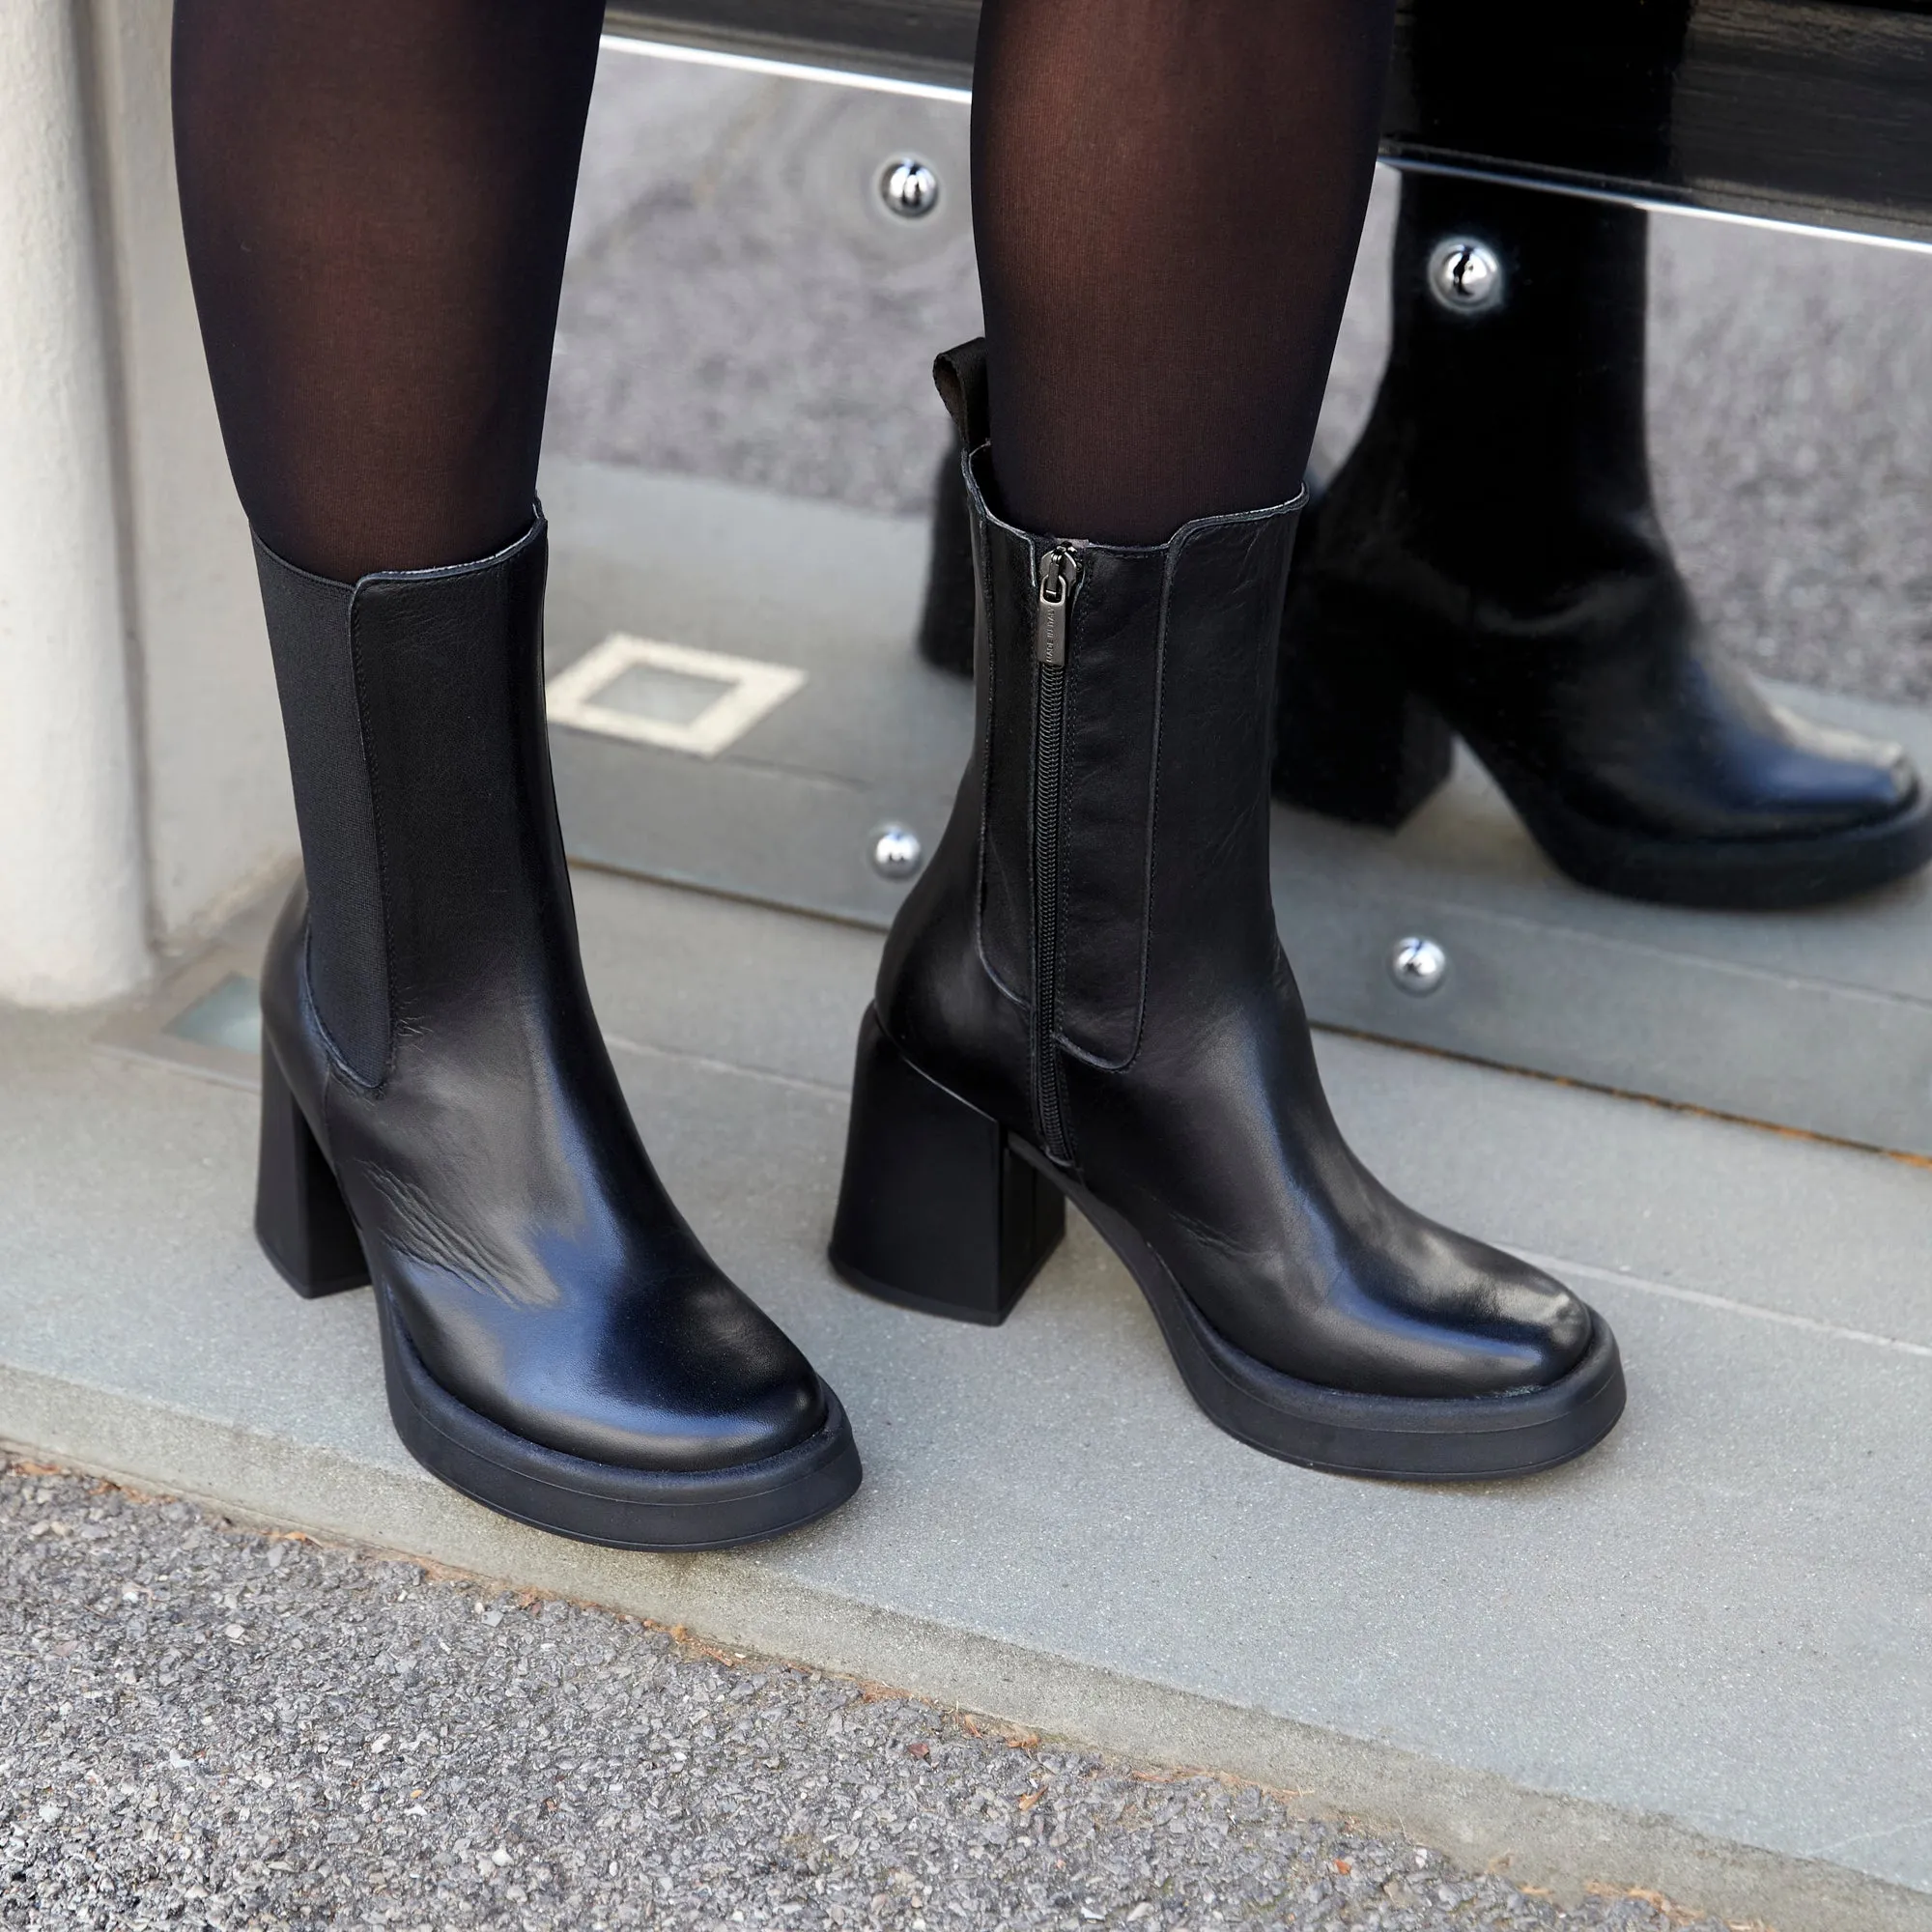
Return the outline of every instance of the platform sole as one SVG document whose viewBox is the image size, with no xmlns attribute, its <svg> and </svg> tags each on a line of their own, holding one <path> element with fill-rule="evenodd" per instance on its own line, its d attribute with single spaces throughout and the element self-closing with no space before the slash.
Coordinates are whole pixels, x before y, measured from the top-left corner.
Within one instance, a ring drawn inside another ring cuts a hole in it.
<svg viewBox="0 0 1932 1932">
<path fill-rule="evenodd" d="M 1624 1412 L 1626 1393 L 1617 1345 L 1606 1325 L 1593 1312 L 1591 1339 L 1583 1356 L 1561 1379 L 1547 1386 L 1480 1398 L 1430 1399 L 1353 1393 L 1301 1380 L 1261 1362 L 1224 1337 L 1181 1290 L 1158 1256 L 1120 1215 L 1063 1176 L 1058 1182 L 1126 1265 L 1151 1306 L 1186 1386 L 1203 1411 L 1228 1434 L 1281 1460 L 1325 1472 L 1413 1481 L 1463 1482 L 1528 1475 L 1559 1465 L 1586 1453 L 1606 1435 Z"/>
<path fill-rule="evenodd" d="M 1597 1316 L 1584 1355 L 1561 1379 L 1546 1386 L 1479 1398 L 1416 1398 L 1355 1393 L 1302 1380 L 1250 1356 L 1213 1327 L 1137 1230 L 1027 1143 L 919 1070 L 897 1050 L 869 1010 L 862 1028 L 844 1179 L 830 1258 L 841 1279 L 870 1295 L 923 1313 L 988 1324 L 1005 1321 L 1061 1236 L 1062 1213 L 1040 1211 L 1036 1189 L 1074 1203 L 1123 1262 L 1150 1304 L 1187 1389 L 1208 1419 L 1236 1438 L 1284 1462 L 1334 1473 L 1409 1481 L 1468 1482 L 1534 1474 L 1581 1456 L 1610 1433 L 1624 1409 L 1626 1393 L 1617 1345 Z"/>
<path fill-rule="evenodd" d="M 654 1471 L 596 1463 L 543 1446 L 516 1435 L 461 1403 L 434 1380 L 421 1361 L 386 1291 L 377 1289 L 387 1401 L 396 1431 L 412 1457 L 444 1483 L 498 1514 L 554 1534 L 611 1548 L 658 1551 L 716 1549 L 759 1541 L 801 1527 L 835 1510 L 856 1492 L 863 1475 L 849 1421 L 833 1391 L 822 1386 L 826 1419 L 813 1437 L 756 1463 L 709 1471 Z"/>
</svg>

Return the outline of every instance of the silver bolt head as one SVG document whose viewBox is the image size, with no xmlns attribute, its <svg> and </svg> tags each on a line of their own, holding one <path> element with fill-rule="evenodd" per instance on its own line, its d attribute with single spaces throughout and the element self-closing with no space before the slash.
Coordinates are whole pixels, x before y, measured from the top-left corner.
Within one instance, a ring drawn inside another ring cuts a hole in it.
<svg viewBox="0 0 1932 1932">
<path fill-rule="evenodd" d="M 940 181 L 931 165 L 915 156 L 902 156 L 890 160 L 881 172 L 878 185 L 880 196 L 889 211 L 902 218 L 915 219 L 929 214 L 936 208 L 940 195 Z"/>
<path fill-rule="evenodd" d="M 1438 243 L 1431 255 L 1427 281 L 1432 295 L 1441 306 L 1460 313 L 1474 314 L 1494 307 L 1502 298 L 1505 277 L 1501 260 L 1489 244 L 1468 237 L 1451 237 Z"/>
<path fill-rule="evenodd" d="M 1423 936 L 1411 935 L 1399 939 L 1392 948 L 1387 960 L 1390 977 L 1401 991 L 1414 997 L 1425 997 L 1437 991 L 1447 977 L 1450 962 L 1444 949 L 1434 940 Z"/>
<path fill-rule="evenodd" d="M 872 836 L 870 847 L 870 863 L 877 873 L 890 880 L 899 881 L 910 879 L 920 869 L 923 856 L 922 842 L 912 830 L 900 824 L 891 823 L 877 829 Z"/>
</svg>

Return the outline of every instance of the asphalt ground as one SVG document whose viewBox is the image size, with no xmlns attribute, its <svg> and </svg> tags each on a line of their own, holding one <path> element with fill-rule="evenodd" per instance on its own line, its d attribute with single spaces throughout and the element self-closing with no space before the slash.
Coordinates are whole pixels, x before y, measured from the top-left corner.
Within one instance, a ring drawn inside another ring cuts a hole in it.
<svg viewBox="0 0 1932 1932">
<path fill-rule="evenodd" d="M 1406 1839 L 1296 1816 L 1292 1794 L 1110 1760 L 869 1685 L 707 1647 L 683 1633 L 283 1533 L 240 1528 L 204 1510 L 30 1463 L 0 1467 L 0 1925 L 10 1928 L 528 1927 L 1043 1928 L 1139 1927 L 1149 1932 L 1264 1926 L 1310 1932 L 1523 1932 L 1558 1928 L 1719 1932 L 1655 1896 L 1600 1890 L 1570 1908 Z"/>
<path fill-rule="evenodd" d="M 550 443 L 560 454 L 721 477 L 882 510 L 919 510 L 949 432 L 926 375 L 933 354 L 980 328 L 968 200 L 965 107 L 607 52 L 593 106 L 554 378 Z M 1652 221 L 1650 436 L 1662 517 L 1719 640 L 1765 673 L 1882 698 L 1932 701 L 1932 254 L 1662 215 Z M 1344 453 L 1371 400 L 1386 347 L 1386 267 L 1396 183 L 1384 170 L 1368 225 L 1316 454 L 1330 465 Z M 882 163 L 903 152 L 930 160 L 942 184 L 937 209 L 918 222 L 888 215 L 874 187 Z"/>
</svg>

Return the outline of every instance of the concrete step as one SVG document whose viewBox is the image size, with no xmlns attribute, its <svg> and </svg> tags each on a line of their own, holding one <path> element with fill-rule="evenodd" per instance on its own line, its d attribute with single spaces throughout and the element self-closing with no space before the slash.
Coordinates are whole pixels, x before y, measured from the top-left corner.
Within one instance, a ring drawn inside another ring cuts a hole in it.
<svg viewBox="0 0 1932 1932">
<path fill-rule="evenodd" d="M 837 1285 L 822 1260 L 840 1155 L 850 1050 L 877 952 L 868 931 L 586 871 L 577 881 L 590 977 L 629 1094 L 668 1181 L 716 1254 L 803 1343 L 852 1410 L 868 1470 L 856 1503 L 813 1531 L 749 1552 L 668 1559 L 586 1549 L 504 1523 L 436 1485 L 401 1452 L 385 1419 L 368 1295 L 302 1304 L 269 1271 L 248 1236 L 254 1122 L 244 1056 L 214 1035 L 180 1064 L 140 1056 L 137 1014 L 104 1046 L 85 1020 L 0 1015 L 0 1435 L 22 1448 L 248 1513 L 580 1596 L 1135 1753 L 1236 1772 L 1547 1883 L 1618 1882 L 1790 1931 L 1932 1926 L 1932 1571 L 1925 1531 L 1925 1444 L 1932 1434 L 1931 1179 L 1921 1165 L 1331 1034 L 1319 1046 L 1338 1114 L 1361 1153 L 1423 1209 L 1545 1260 L 1605 1310 L 1625 1346 L 1633 1401 L 1621 1430 L 1584 1463 L 1522 1484 L 1436 1491 L 1338 1480 L 1277 1464 L 1223 1436 L 1190 1406 L 1127 1274 L 1081 1225 L 1004 1329 L 975 1330 L 880 1307 Z"/>
</svg>

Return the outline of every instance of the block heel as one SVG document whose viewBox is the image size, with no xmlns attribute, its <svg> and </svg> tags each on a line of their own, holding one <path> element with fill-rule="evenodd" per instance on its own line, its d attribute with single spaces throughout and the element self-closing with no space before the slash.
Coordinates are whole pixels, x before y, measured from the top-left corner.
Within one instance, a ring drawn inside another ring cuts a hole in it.
<svg viewBox="0 0 1932 1932">
<path fill-rule="evenodd" d="M 1450 776 L 1454 734 L 1431 702 L 1408 685 L 1389 653 L 1378 643 L 1368 627 L 1333 608 L 1334 600 L 1312 586 L 1292 595 L 1278 666 L 1273 792 L 1284 803 L 1338 818 L 1393 830 L 1406 821 Z"/>
<path fill-rule="evenodd" d="M 370 1278 L 360 1240 L 333 1175 L 282 1073 L 273 1051 L 265 1047 L 262 1060 L 262 1101 L 255 1222 L 257 1239 L 268 1259 L 298 1294 L 311 1299 L 366 1285 Z"/>
<path fill-rule="evenodd" d="M 899 1053 L 869 1009 L 861 1028 L 843 1179 L 830 1249 L 832 1266 L 848 1284 L 894 1303 L 988 1326 L 1003 1322 L 1065 1233 L 1065 1201 L 1056 1186 L 1021 1156 L 1000 1124 L 924 1075 Z"/>
</svg>

